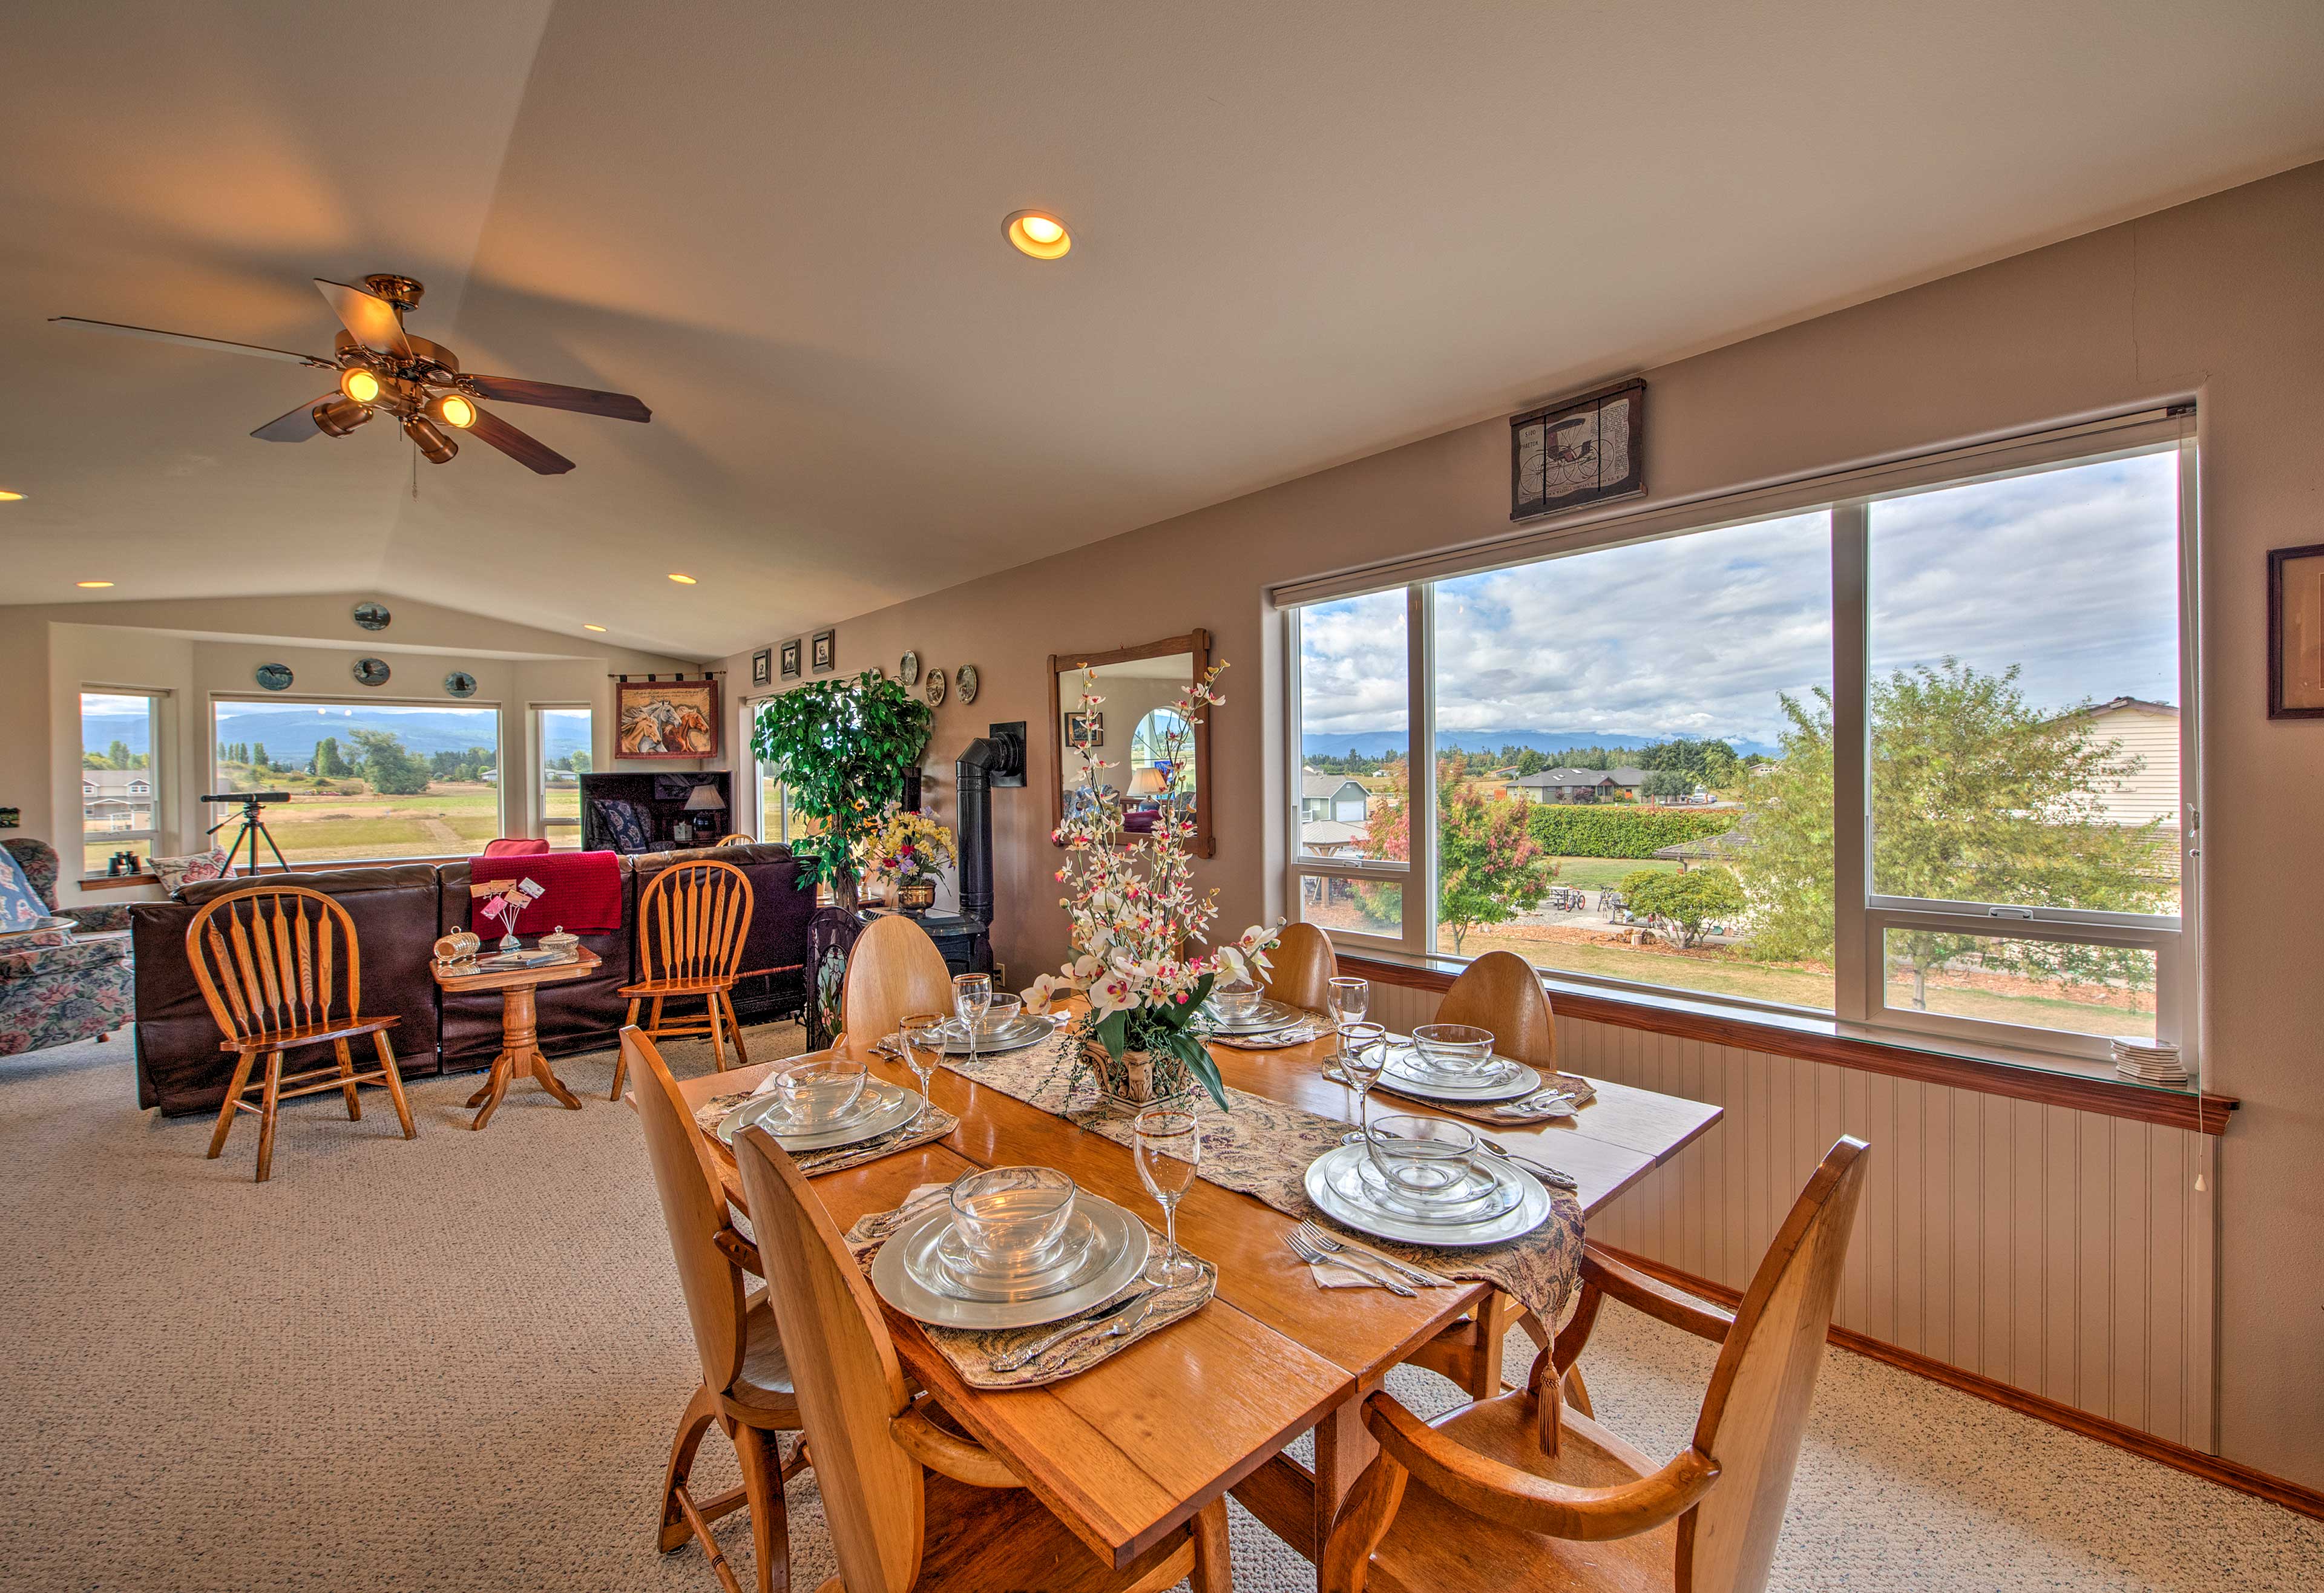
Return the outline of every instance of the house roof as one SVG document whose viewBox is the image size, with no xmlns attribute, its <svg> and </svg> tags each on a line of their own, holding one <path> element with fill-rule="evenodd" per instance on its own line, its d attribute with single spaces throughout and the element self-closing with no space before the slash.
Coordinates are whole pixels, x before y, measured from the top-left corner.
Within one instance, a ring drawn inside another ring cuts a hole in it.
<svg viewBox="0 0 2324 1593">
<path fill-rule="evenodd" d="M 1333 820 L 1312 820 L 1304 822 L 1301 827 L 1301 839 L 1303 845 L 1331 845 L 1346 844 L 1369 838 L 1369 826 Z"/>
<path fill-rule="evenodd" d="M 83 769 L 81 778 L 84 787 L 100 794 L 119 796 L 127 794 L 134 784 L 143 784 L 150 789 L 153 776 L 150 769 L 137 769 L 124 770 L 114 769 Z"/>
<path fill-rule="evenodd" d="M 1725 831 L 1655 850 L 1651 855 L 1657 859 L 1685 861 L 1714 861 L 1728 857 L 1744 849 L 1748 843 L 1742 833 L 1744 824 L 1739 824 Z"/>
<path fill-rule="evenodd" d="M 2173 704 L 2146 700 L 2126 695 L 2114 698 L 2077 711 L 2075 716 L 2093 717 L 2116 711 L 2128 711 L 2173 718 L 2179 717 L 2179 709 Z"/>
<path fill-rule="evenodd" d="M 1609 783 L 1620 783 L 1609 771 L 1566 769 L 1550 769 L 1508 783 L 1514 787 L 1535 788 L 1554 788 L 1599 786 Z"/>
<path fill-rule="evenodd" d="M 1646 771 L 1630 766 L 1618 766 L 1609 771 L 1618 785 L 1637 786 L 1644 784 L 1646 777 Z"/>
<path fill-rule="evenodd" d="M 1364 789 L 1359 781 L 1346 776 L 1320 775 L 1311 772 L 1302 772 L 1302 798 L 1326 798 L 1333 796 L 1347 786 L 1354 785 L 1360 793 Z"/>
</svg>

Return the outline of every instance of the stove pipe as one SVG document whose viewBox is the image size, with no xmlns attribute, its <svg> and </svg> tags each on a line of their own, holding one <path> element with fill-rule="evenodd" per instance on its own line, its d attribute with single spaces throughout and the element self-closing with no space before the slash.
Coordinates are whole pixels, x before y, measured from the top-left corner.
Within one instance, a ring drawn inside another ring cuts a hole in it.
<svg viewBox="0 0 2324 1593">
<path fill-rule="evenodd" d="M 963 916 L 991 925 L 993 908 L 993 868 L 991 789 L 991 775 L 1008 766 L 1008 750 L 1003 744 L 988 737 L 972 741 L 956 762 L 955 793 L 959 827 L 959 909 Z"/>
</svg>

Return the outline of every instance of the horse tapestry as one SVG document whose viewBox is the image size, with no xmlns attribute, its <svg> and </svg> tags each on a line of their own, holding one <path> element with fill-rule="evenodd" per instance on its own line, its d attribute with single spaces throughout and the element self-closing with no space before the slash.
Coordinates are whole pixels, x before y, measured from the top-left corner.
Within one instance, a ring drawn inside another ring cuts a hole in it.
<svg viewBox="0 0 2324 1593">
<path fill-rule="evenodd" d="M 622 680 L 616 683 L 617 756 L 626 759 L 695 759 L 717 757 L 720 750 L 719 687 L 715 679 L 663 682 Z"/>
</svg>

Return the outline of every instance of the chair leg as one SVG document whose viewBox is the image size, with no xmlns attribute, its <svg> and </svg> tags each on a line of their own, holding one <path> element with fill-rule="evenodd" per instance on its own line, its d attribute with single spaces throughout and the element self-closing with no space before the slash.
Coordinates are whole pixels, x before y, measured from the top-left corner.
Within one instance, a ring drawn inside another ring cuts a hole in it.
<svg viewBox="0 0 2324 1593">
<path fill-rule="evenodd" d="M 1594 1410 L 1579 1365 L 1570 1367 L 1563 1378 L 1565 1404 L 1585 1418 L 1594 1419 Z"/>
<path fill-rule="evenodd" d="M 375 1030 L 373 1036 L 376 1051 L 392 1100 L 397 1113 L 404 1138 L 416 1138 L 416 1128 L 400 1073 L 400 1068 L 386 1031 Z"/>
<path fill-rule="evenodd" d="M 721 991 L 719 998 L 723 1004 L 737 1058 L 737 1067 L 751 1065 L 738 1017 L 735 1011 L 730 990 Z"/>
<path fill-rule="evenodd" d="M 255 1182 L 264 1183 L 271 1178 L 271 1162 L 276 1129 L 283 1057 L 282 1051 L 270 1052 L 267 1062 L 262 1101 L 262 1121 L 255 1176 Z"/>
<path fill-rule="evenodd" d="M 333 1042 L 339 1076 L 348 1082 L 343 1085 L 343 1093 L 350 1121 L 359 1121 L 362 1116 L 357 1087 L 353 1081 L 355 1071 L 348 1041 L 343 1038 Z"/>
<path fill-rule="evenodd" d="M 706 1017 L 710 1037 L 713 1043 L 715 1071 L 722 1073 L 727 1070 L 724 1032 L 724 1021 L 718 991 L 713 990 L 706 996 Z"/>
<path fill-rule="evenodd" d="M 210 1160 L 220 1156 L 246 1087 L 257 1054 L 254 1049 L 245 1048 L 237 1053 L 237 1060 L 207 1155 Z"/>
<path fill-rule="evenodd" d="M 607 1099 L 611 1101 L 618 1101 L 626 1078 L 626 1056 L 616 1048 L 616 1064 L 612 1085 Z M 636 1027 L 641 1000 L 633 997 L 628 1003 L 624 1027 Z"/>
<path fill-rule="evenodd" d="M 687 1518 L 682 1496 L 686 1495 L 694 1460 L 703 1440 L 716 1413 L 715 1401 L 706 1386 L 698 1386 L 681 1416 L 666 1469 L 659 1544 L 663 1552 L 674 1552 L 696 1533 Z M 717 1546 L 706 1537 L 706 1548 L 715 1554 Z"/>
<path fill-rule="evenodd" d="M 756 1556 L 758 1593 L 788 1593 L 787 1510 L 774 1433 L 738 1425 L 732 1432 L 742 1466 Z"/>
</svg>

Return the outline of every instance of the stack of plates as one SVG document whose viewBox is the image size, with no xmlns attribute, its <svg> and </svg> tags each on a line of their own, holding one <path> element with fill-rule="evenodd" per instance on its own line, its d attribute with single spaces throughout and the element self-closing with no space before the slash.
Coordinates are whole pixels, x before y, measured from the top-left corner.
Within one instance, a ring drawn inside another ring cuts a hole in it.
<svg viewBox="0 0 2324 1593">
<path fill-rule="evenodd" d="M 979 1025 L 974 1048 L 980 1055 L 1010 1051 L 1029 1045 L 1057 1033 L 1056 1027 L 1047 1017 L 1023 1015 L 999 1022 L 989 1018 Z M 966 1024 L 956 1017 L 947 1020 L 941 1029 L 945 1055 L 967 1055 L 971 1049 Z"/>
<path fill-rule="evenodd" d="M 1305 1016 L 1303 1010 L 1269 998 L 1260 999 L 1247 1016 L 1231 1020 L 1213 1008 L 1206 1007 L 1205 1015 L 1215 1033 L 1230 1035 L 1260 1034 L 1285 1027 L 1302 1021 Z"/>
<path fill-rule="evenodd" d="M 922 1104 L 918 1091 L 872 1076 L 849 1110 L 837 1119 L 810 1126 L 791 1120 L 780 1096 L 772 1092 L 754 1096 L 731 1110 L 717 1126 L 717 1137 L 729 1146 L 744 1128 L 761 1123 L 786 1151 L 795 1153 L 853 1145 L 880 1136 L 908 1123 Z"/>
<path fill-rule="evenodd" d="M 2161 1085 L 2185 1085 L 2190 1079 L 2181 1062 L 2179 1047 L 2174 1045 L 2145 1044 L 2117 1037 L 2111 1043 L 2117 1072 L 2141 1082 Z"/>
<path fill-rule="evenodd" d="M 1437 1070 L 1408 1042 L 1392 1043 L 1379 1083 L 1394 1092 L 1416 1098 L 1457 1103 L 1489 1104 L 1520 1099 L 1539 1090 L 1543 1081 L 1538 1072 L 1520 1063 L 1496 1054 L 1487 1067 L 1471 1073 Z"/>
<path fill-rule="evenodd" d="M 1063 1320 L 1110 1298 L 1143 1272 L 1149 1257 L 1148 1229 L 1137 1217 L 1110 1202 L 1082 1190 L 1058 1246 L 1037 1266 L 1005 1275 L 982 1270 L 959 1237 L 950 1205 L 943 1202 L 892 1235 L 874 1257 L 871 1276 L 874 1288 L 891 1306 L 918 1321 L 955 1328 L 989 1329 L 1020 1327 Z"/>
<path fill-rule="evenodd" d="M 1466 1176 L 1441 1193 L 1423 1196 L 1393 1187 L 1374 1165 L 1361 1143 L 1330 1149 L 1311 1163 L 1303 1180 L 1306 1194 L 1320 1211 L 1351 1229 L 1375 1236 L 1425 1245 L 1463 1247 L 1501 1243 L 1535 1229 L 1551 1214 L 1551 1200 L 1545 1186 L 1522 1168 L 1481 1152 L 1471 1156 Z"/>
</svg>

